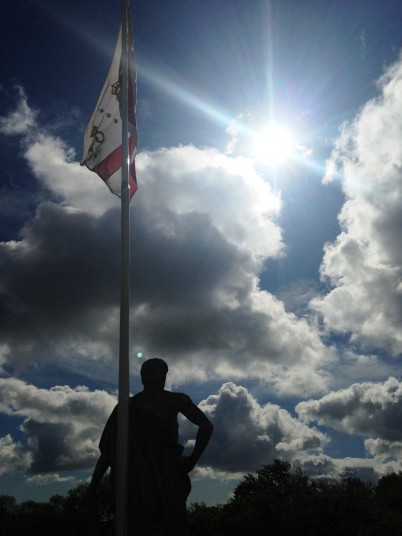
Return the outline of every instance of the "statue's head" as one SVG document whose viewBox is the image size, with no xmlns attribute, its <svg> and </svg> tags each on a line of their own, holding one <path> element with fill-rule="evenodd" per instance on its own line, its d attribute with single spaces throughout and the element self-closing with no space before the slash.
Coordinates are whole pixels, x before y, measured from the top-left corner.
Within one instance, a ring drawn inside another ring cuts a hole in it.
<svg viewBox="0 0 402 536">
<path fill-rule="evenodd" d="M 167 372 L 168 372 L 168 366 L 164 360 L 157 358 L 152 358 L 147 360 L 143 363 L 140 371 L 142 382 L 144 386 L 149 385 L 155 385 L 163 388 L 165 384 Z"/>
</svg>

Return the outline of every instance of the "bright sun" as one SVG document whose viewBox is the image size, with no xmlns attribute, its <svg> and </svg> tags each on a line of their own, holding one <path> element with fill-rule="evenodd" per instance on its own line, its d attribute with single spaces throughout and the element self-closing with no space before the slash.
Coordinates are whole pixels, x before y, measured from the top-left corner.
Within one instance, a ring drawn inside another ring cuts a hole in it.
<svg viewBox="0 0 402 536">
<path fill-rule="evenodd" d="M 278 167 L 282 165 L 291 158 L 295 149 L 295 142 L 289 130 L 281 126 L 273 124 L 270 124 L 262 130 L 254 135 L 252 143 L 253 145 L 252 150 L 254 155 L 257 160 L 266 165 L 273 167 Z"/>
</svg>

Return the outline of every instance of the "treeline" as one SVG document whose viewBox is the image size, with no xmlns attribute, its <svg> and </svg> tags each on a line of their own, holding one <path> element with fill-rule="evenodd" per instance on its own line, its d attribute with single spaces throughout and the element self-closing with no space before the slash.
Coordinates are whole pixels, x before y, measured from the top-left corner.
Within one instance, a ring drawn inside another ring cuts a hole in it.
<svg viewBox="0 0 402 536">
<path fill-rule="evenodd" d="M 351 470 L 345 470 L 338 481 L 319 481 L 310 479 L 301 469 L 286 462 L 277 460 L 272 464 L 264 466 L 254 474 L 247 475 L 235 489 L 232 498 L 224 505 L 210 506 L 196 503 L 189 506 L 189 536 L 370 536 L 402 536 L 402 472 L 382 477 L 377 484 L 362 482 Z M 6 495 L 0 496 L 0 534 L 15 536 L 74 536 L 91 535 L 108 536 L 112 534 L 112 517 L 108 503 L 107 481 L 105 479 L 100 490 L 97 512 L 88 512 L 86 499 L 87 485 L 83 484 L 69 491 L 67 496 L 54 495 L 46 504 L 28 500 L 18 505 L 14 498 Z M 91 519 L 98 520 L 95 530 L 91 530 Z"/>
<path fill-rule="evenodd" d="M 289 463 L 277 460 L 271 465 L 265 465 L 255 474 L 248 474 L 236 488 L 233 497 L 224 505 L 209 507 L 202 504 L 192 504 L 189 509 L 192 536 L 402 536 L 402 472 L 390 474 L 381 478 L 377 484 L 362 482 L 352 471 L 345 469 L 338 481 L 321 481 L 311 480 L 300 468 L 292 467 Z"/>
</svg>

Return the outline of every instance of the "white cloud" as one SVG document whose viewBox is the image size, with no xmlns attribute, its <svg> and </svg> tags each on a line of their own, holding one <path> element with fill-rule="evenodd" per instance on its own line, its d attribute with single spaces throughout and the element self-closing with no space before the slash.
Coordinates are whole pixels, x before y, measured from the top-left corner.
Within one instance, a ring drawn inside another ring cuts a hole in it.
<svg viewBox="0 0 402 536">
<path fill-rule="evenodd" d="M 402 121 L 400 111 L 402 104 L 402 60 L 390 67 L 379 83 L 381 95 L 367 103 L 352 123 L 344 125 L 328 164 L 326 180 L 331 180 L 338 175 L 342 177 L 342 184 L 347 199 L 339 216 L 342 232 L 334 243 L 327 245 L 321 269 L 322 277 L 334 287 L 328 294 L 311 302 L 312 307 L 321 313 L 328 329 L 352 335 L 353 341 L 368 347 L 378 348 L 396 356 L 402 352 L 402 249 L 399 244 L 402 233 L 402 146 L 400 142 L 402 135 Z"/>
<path fill-rule="evenodd" d="M 306 457 L 300 460 L 307 473 L 314 475 L 333 478 L 346 467 L 354 470 L 359 477 L 366 480 L 375 480 L 390 472 L 398 472 L 402 470 L 402 436 L 400 425 L 402 414 L 402 383 L 393 377 L 384 382 L 371 382 L 357 383 L 345 389 L 330 393 L 318 400 L 312 400 L 301 402 L 296 406 L 296 410 L 302 422 L 306 424 L 313 423 L 329 427 L 337 431 L 353 435 L 359 435 L 365 437 L 364 444 L 368 458 L 332 458 L 324 454 L 317 457 Z"/>
<path fill-rule="evenodd" d="M 53 473 L 49 474 L 39 474 L 26 478 L 26 482 L 30 484 L 42 486 L 40 485 L 46 485 L 55 483 L 66 482 L 74 482 L 76 479 L 72 476 L 61 476 L 57 473 Z"/>
<path fill-rule="evenodd" d="M 32 110 L 28 104 L 26 95 L 24 89 L 20 86 L 16 86 L 15 88 L 18 94 L 18 99 L 17 108 L 6 116 L 0 117 L 0 133 L 7 135 L 18 135 L 27 133 L 31 127 L 35 125 L 37 115 L 36 111 Z"/>
<path fill-rule="evenodd" d="M 271 384 L 279 393 L 306 394 L 320 392 L 328 386 L 329 377 L 324 368 L 336 358 L 334 349 L 325 347 L 315 326 L 286 312 L 281 302 L 259 288 L 259 276 L 265 260 L 282 255 L 281 231 L 276 222 L 281 206 L 280 196 L 260 177 L 249 158 L 227 156 L 214 149 L 202 149 L 186 146 L 139 154 L 137 160 L 139 189 L 132 202 L 132 245 L 134 274 L 132 290 L 132 353 L 142 349 L 145 356 L 163 355 L 172 363 L 172 382 L 177 383 L 193 379 L 204 381 L 213 376 L 226 380 L 253 378 Z M 0 341 L 8 351 L 7 358 L 14 366 L 41 360 L 55 360 L 60 365 L 84 374 L 93 369 L 90 361 L 96 360 L 98 377 L 108 378 L 118 343 L 119 255 L 119 203 L 96 175 L 80 167 L 71 148 L 36 123 L 23 139 L 26 159 L 37 179 L 50 190 L 53 199 L 38 206 L 35 217 L 25 224 L 19 240 L 0 244 L 0 255 L 2 299 Z"/>
<path fill-rule="evenodd" d="M 29 140 L 25 154 L 26 159 L 37 179 L 54 194 L 59 197 L 61 203 L 72 210 L 81 211 L 94 216 L 100 216 L 111 208 L 120 206 L 120 200 L 112 194 L 96 174 L 81 166 L 75 159 L 75 151 L 66 145 L 63 140 L 47 133 L 39 131 L 33 140 Z"/>
<path fill-rule="evenodd" d="M 350 457 L 340 458 L 333 458 L 325 454 L 319 454 L 314 456 L 303 456 L 299 458 L 298 462 L 302 468 L 311 478 L 319 480 L 338 480 L 346 469 L 351 470 L 354 475 L 364 481 L 369 481 L 374 482 L 389 471 L 390 466 L 382 463 L 378 464 L 375 460 L 368 458 L 354 458 Z"/>
<path fill-rule="evenodd" d="M 245 472 L 254 471 L 278 458 L 298 464 L 311 476 L 317 478 L 337 478 L 345 467 L 353 469 L 360 478 L 374 480 L 389 472 L 402 470 L 402 441 L 379 438 L 364 440 L 369 458 L 332 458 L 324 453 L 329 437 L 320 431 L 291 416 L 289 412 L 272 403 L 259 403 L 246 388 L 229 382 L 221 386 L 217 393 L 207 397 L 198 405 L 211 419 L 215 427 L 211 441 L 193 476 L 197 479 L 239 480 Z M 98 441 L 107 419 L 116 402 L 115 398 L 103 391 L 90 391 L 84 387 L 56 386 L 48 390 L 11 378 L 0 378 L 0 413 L 23 419 L 20 429 L 26 440 L 16 441 L 9 435 L 0 439 L 0 474 L 19 472 L 25 473 L 28 482 L 37 485 L 74 480 L 67 472 L 93 469 L 99 453 Z M 381 419 L 393 430 L 397 426 L 388 419 L 400 420 L 399 413 L 393 418 L 392 405 L 400 396 L 401 386 L 392 379 L 381 389 L 375 384 L 352 389 L 352 394 L 338 393 L 338 399 L 344 394 L 345 402 L 329 408 L 330 394 L 321 401 L 327 404 L 319 419 L 312 411 L 312 401 L 298 405 L 298 409 L 301 419 L 312 420 L 354 433 L 367 433 L 367 421 L 375 421 L 370 430 L 376 431 L 385 429 Z M 181 440 L 189 445 L 193 444 L 196 428 L 183 418 L 180 422 Z M 366 392 L 366 398 L 359 407 L 354 403 L 356 390 L 361 398 Z M 351 418 L 342 417 L 342 408 L 348 405 Z M 376 415 L 367 415 L 374 405 L 378 406 Z M 384 417 L 379 417 L 379 407 L 383 407 Z M 332 420 L 327 417 L 328 412 L 332 415 Z"/>
<path fill-rule="evenodd" d="M 191 479 L 197 480 L 204 479 L 218 480 L 222 482 L 239 481 L 244 477 L 244 471 L 235 472 L 231 472 L 214 469 L 213 467 L 209 466 L 196 466 L 194 470 L 191 474 Z"/>
<path fill-rule="evenodd" d="M 275 222 L 281 207 L 280 198 L 256 171 L 251 160 L 240 157 L 235 158 L 229 157 L 212 148 L 201 149 L 191 146 L 185 146 L 139 154 L 137 161 L 137 172 L 140 182 L 140 189 L 135 199 L 144 209 L 151 224 L 160 228 L 169 235 L 174 229 L 167 227 L 166 213 L 170 211 L 179 217 L 195 213 L 205 214 L 225 239 L 258 258 L 275 257 L 280 253 L 282 246 L 280 229 Z"/>
<path fill-rule="evenodd" d="M 27 451 L 22 444 L 13 440 L 10 434 L 8 434 L 4 437 L 0 438 L 0 475 L 8 473 L 26 471 L 32 463 L 32 457 L 29 451 Z"/>
<path fill-rule="evenodd" d="M 296 406 L 296 411 L 304 422 L 317 422 L 318 424 L 330 426 L 338 431 L 376 437 L 389 441 L 402 441 L 402 433 L 400 425 L 402 417 L 402 383 L 394 378 L 390 378 L 386 381 L 375 383 L 367 382 L 353 385 L 348 388 L 327 394 L 320 399 L 301 402 Z"/>
<path fill-rule="evenodd" d="M 390 458 L 394 458 L 396 460 L 400 460 L 398 464 L 402 464 L 402 441 L 388 441 L 380 438 L 372 439 L 365 439 L 364 445 L 369 455 L 386 460 Z"/>
<path fill-rule="evenodd" d="M 26 443 L 15 443 L 9 435 L 2 439 L 1 459 L 4 472 L 11 472 L 15 470 L 24 470 L 32 475 L 67 470 L 92 469 L 99 454 L 97 445 L 105 423 L 116 402 L 115 398 L 103 391 L 90 391 L 84 387 L 71 388 L 67 386 L 57 386 L 47 390 L 38 388 L 23 381 L 11 378 L 0 378 L 0 412 L 13 417 L 20 417 L 24 420 L 19 430 L 26 436 Z"/>
<path fill-rule="evenodd" d="M 82 387 L 57 386 L 46 390 L 13 378 L 0 378 L 0 412 L 15 417 L 21 417 L 23 421 L 20 429 L 26 438 L 25 442 L 15 442 L 10 435 L 1 440 L 1 466 L 4 472 L 22 471 L 28 473 L 31 483 L 40 484 L 72 477 L 59 476 L 60 471 L 70 471 L 93 468 L 97 458 L 99 438 L 108 417 L 115 404 L 115 398 L 103 391 L 91 391 Z M 243 387 L 229 383 L 222 385 L 216 395 L 212 395 L 200 403 L 200 407 L 215 423 L 215 431 L 210 444 L 202 459 L 202 464 L 194 475 L 198 478 L 239 479 L 244 471 L 254 470 L 278 457 L 291 460 L 300 455 L 320 452 L 326 442 L 325 435 L 292 418 L 288 412 L 273 404 L 261 404 Z M 181 436 L 184 442 L 194 437 L 194 427 L 186 420 L 181 426 Z"/>
</svg>

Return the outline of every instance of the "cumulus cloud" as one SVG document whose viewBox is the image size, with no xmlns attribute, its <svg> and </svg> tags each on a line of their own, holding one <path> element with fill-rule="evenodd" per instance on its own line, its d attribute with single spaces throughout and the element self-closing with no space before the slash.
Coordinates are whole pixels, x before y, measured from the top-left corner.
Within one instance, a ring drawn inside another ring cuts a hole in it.
<svg viewBox="0 0 402 536">
<path fill-rule="evenodd" d="M 3 472 L 24 471 L 32 475 L 47 473 L 53 473 L 52 479 L 57 480 L 56 471 L 92 469 L 99 454 L 98 443 L 103 427 L 116 402 L 114 397 L 102 391 L 90 391 L 83 387 L 71 388 L 67 386 L 58 386 L 46 390 L 13 378 L 0 378 L 0 412 L 7 415 L 24 419 L 20 428 L 26 439 L 25 443 L 17 442 L 9 435 L 0 440 L 1 444 L 0 466 Z"/>
<path fill-rule="evenodd" d="M 17 108 L 9 113 L 9 114 L 0 118 L 0 133 L 7 135 L 20 135 L 28 132 L 30 128 L 34 126 L 36 122 L 37 112 L 31 109 L 31 108 L 28 104 L 27 97 L 24 90 L 21 86 L 16 86 L 15 89 L 18 95 L 18 99 Z"/>
<path fill-rule="evenodd" d="M 400 114 L 402 103 L 402 59 L 388 69 L 379 82 L 380 95 L 366 104 L 352 123 L 343 126 L 329 162 L 325 180 L 332 180 L 340 176 L 347 201 L 338 216 L 342 231 L 333 244 L 327 244 L 320 275 L 334 287 L 327 295 L 311 300 L 312 307 L 321 313 L 325 324 L 328 329 L 351 335 L 353 341 L 369 348 L 382 349 L 395 357 L 402 352 L 402 249 L 399 244 L 402 233 L 402 146 L 400 142 L 402 134 L 402 122 Z"/>
<path fill-rule="evenodd" d="M 298 458 L 298 463 L 307 474 L 314 480 L 339 480 L 346 470 L 350 470 L 358 478 L 364 481 L 376 482 L 384 473 L 389 472 L 390 466 L 382 463 L 378 464 L 375 460 L 368 458 L 354 458 L 350 457 L 340 458 L 333 458 L 323 453 L 320 453 L 313 456 L 309 455 Z"/>
<path fill-rule="evenodd" d="M 23 419 L 20 429 L 26 441 L 17 442 L 9 435 L 1 439 L 1 453 L 0 466 L 3 472 L 21 471 L 26 473 L 33 483 L 39 484 L 71 477 L 60 476 L 61 472 L 87 470 L 93 467 L 99 453 L 97 444 L 105 423 L 116 402 L 115 398 L 103 391 L 91 391 L 82 387 L 57 386 L 46 390 L 13 378 L 0 378 L 0 413 Z M 327 440 L 324 434 L 294 419 L 288 412 L 273 404 L 261 404 L 243 387 L 228 382 L 219 389 L 218 393 L 201 402 L 199 406 L 215 424 L 215 430 L 211 442 L 203 457 L 197 476 L 203 478 L 240 478 L 245 471 L 252 471 L 276 458 L 293 460 L 299 456 L 320 453 Z M 186 420 L 181 423 L 181 437 L 184 442 L 189 442 L 194 436 L 194 426 Z"/>
<path fill-rule="evenodd" d="M 386 382 L 372 382 L 356 383 L 345 389 L 329 393 L 320 399 L 301 402 L 296 406 L 296 410 L 302 422 L 306 424 L 316 423 L 347 434 L 365 436 L 364 444 L 368 458 L 349 458 L 335 459 L 322 454 L 317 457 L 302 460 L 303 467 L 312 474 L 332 477 L 346 467 L 354 470 L 359 477 L 366 480 L 375 480 L 390 472 L 398 472 L 402 470 L 402 436 L 400 425 L 402 414 L 402 383 L 391 376 Z"/>
<path fill-rule="evenodd" d="M 223 380 L 251 377 L 270 383 L 281 393 L 308 394 L 324 390 L 330 380 L 324 369 L 335 357 L 335 351 L 323 345 L 317 330 L 305 320 L 286 312 L 282 302 L 259 288 L 259 276 L 265 261 L 282 255 L 283 247 L 280 228 L 276 222 L 282 199 L 256 171 L 250 159 L 225 155 L 214 149 L 186 146 L 139 154 L 137 160 L 139 189 L 132 203 L 132 255 L 133 277 L 131 306 L 133 353 L 140 349 L 146 355 L 163 355 L 174 364 L 172 379 L 175 384 L 192 379 L 205 380 L 213 376 Z M 35 177 L 51 194 L 50 200 L 40 203 L 33 219 L 26 222 L 19 240 L 0 243 L 0 335 L 5 355 L 13 366 L 49 359 L 82 373 L 93 368 L 89 361 L 96 359 L 98 377 L 110 377 L 109 367 L 118 346 L 119 290 L 119 204 L 96 175 L 78 166 L 73 149 L 35 123 L 31 128 L 36 134 L 24 137 L 25 158 Z"/>
<path fill-rule="evenodd" d="M 402 461 L 400 457 L 393 457 L 391 450 L 385 455 L 373 455 L 373 457 L 354 457 L 334 458 L 325 454 L 320 454 L 312 456 L 302 456 L 296 461 L 308 475 L 317 480 L 324 479 L 337 480 L 344 474 L 345 470 L 349 470 L 357 477 L 364 481 L 375 482 L 383 476 L 392 472 L 399 473 L 402 469 Z M 369 450 L 367 454 L 372 454 Z"/>
<path fill-rule="evenodd" d="M 402 470 L 401 453 L 402 440 L 366 439 L 365 444 L 369 458 L 333 458 L 324 453 L 329 440 L 327 435 L 303 421 L 307 421 L 306 413 L 298 407 L 301 419 L 295 418 L 287 411 L 272 403 L 260 403 L 245 387 L 229 382 L 222 385 L 216 393 L 209 396 L 198 405 L 208 415 L 215 427 L 211 441 L 194 473 L 193 477 L 223 480 L 238 480 L 247 472 L 252 472 L 278 458 L 298 464 L 313 478 L 337 478 L 345 467 L 351 468 L 360 478 L 374 480 L 390 471 Z M 99 454 L 98 441 L 106 421 L 116 402 L 116 398 L 103 391 L 90 391 L 84 387 L 55 386 L 48 391 L 14 378 L 0 378 L 0 413 L 23 420 L 19 428 L 23 438 L 17 441 L 9 434 L 0 439 L 0 474 L 19 472 L 25 474 L 28 482 L 35 485 L 74 480 L 70 472 L 92 470 Z M 180 422 L 181 441 L 190 449 L 195 437 L 195 427 L 183 418 Z M 387 396 L 381 396 L 379 392 L 372 392 L 369 398 L 386 405 L 393 393 L 400 392 L 390 386 Z M 361 428 L 355 425 L 355 432 L 360 433 Z"/>
<path fill-rule="evenodd" d="M 274 404 L 269 403 L 260 404 L 246 388 L 230 382 L 222 385 L 217 394 L 211 395 L 198 406 L 204 411 L 214 424 L 214 433 L 207 449 L 202 458 L 202 465 L 212 468 L 217 472 L 215 477 L 221 478 L 222 472 L 233 473 L 237 476 L 240 472 L 255 471 L 264 464 L 269 464 L 276 458 L 294 461 L 301 455 L 321 451 L 327 440 L 324 434 L 303 424 L 293 417 L 285 410 Z M 186 437 L 186 428 L 184 428 L 184 437 Z"/>
<path fill-rule="evenodd" d="M 366 439 L 364 443 L 366 450 L 369 455 L 384 459 L 388 459 L 391 457 L 397 460 L 402 460 L 402 441 L 389 441 L 379 438 L 373 439 L 369 438 L 371 439 Z"/>
<path fill-rule="evenodd" d="M 10 434 L 8 434 L 0 439 L 0 475 L 13 472 L 23 472 L 28 469 L 32 462 L 32 457 L 30 452 L 19 442 L 14 441 Z"/>
<path fill-rule="evenodd" d="M 60 204 L 67 207 L 71 210 L 82 211 L 95 217 L 103 214 L 108 210 L 119 205 L 118 197 L 111 195 L 107 187 L 103 188 L 99 177 L 80 165 L 76 160 L 76 152 L 61 139 L 38 128 L 35 135 L 26 140 L 25 158 L 35 177 L 58 198 Z"/>
<path fill-rule="evenodd" d="M 388 441 L 402 441 L 402 431 L 399 424 L 402 418 L 402 384 L 396 378 L 390 378 L 386 381 L 375 383 L 367 382 L 353 385 L 348 388 L 327 394 L 320 399 L 301 402 L 295 407 L 302 421 L 309 422 L 315 421 L 319 424 L 330 426 L 338 431 L 358 434 L 381 438 Z"/>
</svg>

